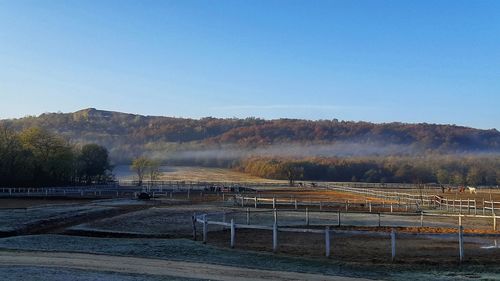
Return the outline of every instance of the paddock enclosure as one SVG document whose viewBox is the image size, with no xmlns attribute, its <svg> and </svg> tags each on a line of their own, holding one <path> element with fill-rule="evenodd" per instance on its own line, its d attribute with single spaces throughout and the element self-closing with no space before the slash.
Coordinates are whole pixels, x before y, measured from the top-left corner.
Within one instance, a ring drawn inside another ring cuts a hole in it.
<svg viewBox="0 0 500 281">
<path fill-rule="evenodd" d="M 446 264 L 465 263 L 492 264 L 500 255 L 497 240 L 500 236 L 497 226 L 497 217 L 500 206 L 500 191 L 495 188 L 478 188 L 476 193 L 444 192 L 437 186 L 352 184 L 346 183 L 319 183 L 290 187 L 283 183 L 156 181 L 137 186 L 137 182 L 124 182 L 103 186 L 54 188 L 0 188 L 0 200 L 33 200 L 37 204 L 61 202 L 59 209 L 27 206 L 15 211 L 5 207 L 10 216 L 8 222 L 13 227 L 5 230 L 5 235 L 17 234 L 15 224 L 21 218 L 34 230 L 39 223 L 51 223 L 57 219 L 70 219 L 72 224 L 64 224 L 65 229 L 55 228 L 64 234 L 103 237 L 168 238 L 189 238 L 213 246 L 297 256 L 354 262 Z M 135 197 L 139 192 L 148 192 L 153 198 L 134 207 Z M 74 218 L 75 210 L 81 213 Z"/>
</svg>

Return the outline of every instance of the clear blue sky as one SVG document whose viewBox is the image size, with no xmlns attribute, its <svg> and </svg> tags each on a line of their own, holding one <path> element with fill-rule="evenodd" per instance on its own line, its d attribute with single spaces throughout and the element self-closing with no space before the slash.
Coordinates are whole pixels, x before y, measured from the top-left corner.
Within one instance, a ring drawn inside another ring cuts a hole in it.
<svg viewBox="0 0 500 281">
<path fill-rule="evenodd" d="M 56 111 L 69 112 L 88 107 L 144 114 L 190 117 L 247 117 L 327 119 L 448 123 L 484 128 L 500 128 L 500 1 L 417 1 L 409 0 L 377 1 L 371 0 L 319 1 L 237 1 L 177 1 L 75 0 L 47 1 L 0 0 L 0 118 L 18 117 Z"/>
</svg>

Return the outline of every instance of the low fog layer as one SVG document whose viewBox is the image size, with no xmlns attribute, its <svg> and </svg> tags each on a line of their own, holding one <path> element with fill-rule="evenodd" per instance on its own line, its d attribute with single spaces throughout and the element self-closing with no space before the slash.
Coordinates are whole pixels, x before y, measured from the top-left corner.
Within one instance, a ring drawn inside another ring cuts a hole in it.
<svg viewBox="0 0 500 281">
<path fill-rule="evenodd" d="M 377 156 L 400 155 L 408 155 L 418 153 L 418 149 L 409 146 L 392 144 L 390 145 L 353 143 L 337 143 L 335 144 L 318 144 L 314 145 L 286 144 L 272 145 L 264 147 L 243 149 L 232 146 L 227 146 L 216 148 L 209 148 L 201 150 L 190 150 L 162 153 L 150 153 L 150 157 L 158 159 L 179 160 L 202 159 L 237 159 L 255 156 L 292 157 L 337 157 L 360 156 Z"/>
</svg>

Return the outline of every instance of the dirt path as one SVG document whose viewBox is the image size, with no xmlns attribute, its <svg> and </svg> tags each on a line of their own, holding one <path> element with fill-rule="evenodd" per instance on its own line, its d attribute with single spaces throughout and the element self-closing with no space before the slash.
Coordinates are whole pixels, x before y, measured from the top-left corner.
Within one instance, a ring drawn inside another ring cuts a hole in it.
<svg viewBox="0 0 500 281">
<path fill-rule="evenodd" d="M 99 271 L 166 276 L 170 276 L 199 279 L 222 280 L 234 281 L 255 280 L 334 280 L 343 281 L 366 280 L 354 278 L 290 272 L 262 270 L 198 263 L 172 261 L 153 259 L 102 255 L 56 252 L 52 253 L 42 252 L 10 252 L 0 251 L 0 265 L 32 266 L 43 267 L 68 268 L 95 271 Z"/>
</svg>

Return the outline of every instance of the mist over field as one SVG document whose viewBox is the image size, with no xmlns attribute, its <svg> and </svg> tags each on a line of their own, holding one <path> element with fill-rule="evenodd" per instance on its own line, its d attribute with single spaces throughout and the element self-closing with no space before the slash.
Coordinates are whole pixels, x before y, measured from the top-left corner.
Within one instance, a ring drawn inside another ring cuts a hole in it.
<svg viewBox="0 0 500 281">
<path fill-rule="evenodd" d="M 254 148 L 240 148 L 230 145 L 226 145 L 216 148 L 207 148 L 199 150 L 191 150 L 162 153 L 153 152 L 146 154 L 151 157 L 162 160 L 181 160 L 204 159 L 236 159 L 259 156 L 271 157 L 290 157 L 294 158 L 311 157 L 340 157 L 373 156 L 406 155 L 412 155 L 419 152 L 416 148 L 406 145 L 399 145 L 393 144 L 385 145 L 380 143 L 376 144 L 352 143 L 341 142 L 332 144 L 308 144 L 286 143 L 272 145 Z"/>
<path fill-rule="evenodd" d="M 164 165 L 196 166 L 229 168 L 255 176 L 271 179 L 289 179 L 292 170 L 297 171 L 294 177 L 313 180 L 384 182 L 433 182 L 463 184 L 497 184 L 500 180 L 500 132 L 494 129 L 485 130 L 453 125 L 425 124 L 352 122 L 353 121 L 284 119 L 268 120 L 255 118 L 237 119 L 206 118 L 194 119 L 139 115 L 99 110 L 90 108 L 72 113 L 49 113 L 34 117 L 0 120 L 0 126 L 16 132 L 22 132 L 31 128 L 40 128 L 56 134 L 72 143 L 76 148 L 89 143 L 95 143 L 108 149 L 112 165 L 130 165 L 133 159 L 144 157 L 157 160 Z"/>
</svg>

